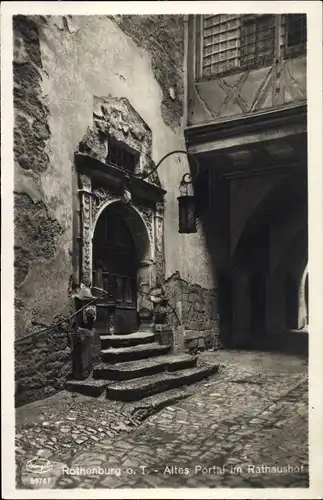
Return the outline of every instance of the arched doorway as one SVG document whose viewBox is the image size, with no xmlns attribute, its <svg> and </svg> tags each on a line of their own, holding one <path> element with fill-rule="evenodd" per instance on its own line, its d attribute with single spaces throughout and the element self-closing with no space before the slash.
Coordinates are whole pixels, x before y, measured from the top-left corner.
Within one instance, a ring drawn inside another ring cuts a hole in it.
<svg viewBox="0 0 323 500">
<path fill-rule="evenodd" d="M 134 242 L 131 233 L 122 216 L 116 210 L 111 209 L 105 210 L 99 219 L 95 229 L 93 240 L 93 285 L 108 292 L 108 301 L 113 304 L 127 305 L 136 307 L 136 282 L 137 262 Z"/>
<path fill-rule="evenodd" d="M 144 224 L 139 215 L 132 207 L 128 207 L 119 202 L 115 202 L 108 205 L 101 213 L 96 223 L 92 241 L 92 284 L 95 291 L 102 290 L 107 292 L 106 296 L 97 303 L 97 327 L 105 332 L 116 333 L 130 333 L 138 330 L 137 296 L 138 290 L 138 275 L 142 274 L 142 266 L 147 263 L 143 259 L 149 251 L 149 240 Z"/>
</svg>

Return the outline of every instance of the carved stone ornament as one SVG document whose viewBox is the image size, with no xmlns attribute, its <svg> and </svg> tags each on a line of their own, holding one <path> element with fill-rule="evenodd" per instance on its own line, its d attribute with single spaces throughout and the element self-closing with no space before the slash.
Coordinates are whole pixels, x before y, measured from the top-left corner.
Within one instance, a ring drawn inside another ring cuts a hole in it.
<svg viewBox="0 0 323 500">
<path fill-rule="evenodd" d="M 83 309 L 83 323 L 91 329 L 96 319 L 97 314 L 97 310 L 95 305 L 91 305 Z"/>
<path fill-rule="evenodd" d="M 109 202 L 116 201 L 120 200 L 120 197 L 110 192 L 107 188 L 101 187 L 100 188 L 96 188 L 93 190 L 92 197 L 92 219 L 94 224 L 98 213 L 103 206 Z"/>
<path fill-rule="evenodd" d="M 143 219 L 146 225 L 149 234 L 149 238 L 152 246 L 153 244 L 154 246 L 154 231 L 153 227 L 154 221 L 154 212 L 152 208 L 137 204 L 135 205 Z"/>
<path fill-rule="evenodd" d="M 124 204 L 131 204 L 132 200 L 132 197 L 131 192 L 126 189 L 125 188 L 122 194 L 121 201 Z"/>
<path fill-rule="evenodd" d="M 104 181 L 98 185 L 97 179 L 92 183 L 91 162 L 78 172 L 80 206 L 82 226 L 82 246 L 81 251 L 82 259 L 80 284 L 87 288 L 91 288 L 92 280 L 92 240 L 95 227 L 99 215 L 109 203 L 118 201 L 127 205 L 131 205 L 138 211 L 145 223 L 149 236 L 151 250 L 148 258 L 144 257 L 143 262 L 149 261 L 149 282 L 154 281 L 157 276 L 160 280 L 164 280 L 164 242 L 163 238 L 164 206 L 163 202 L 157 202 L 154 208 L 133 202 L 131 194 L 125 187 L 121 197 L 119 190 L 114 187 L 109 188 Z M 151 171 L 155 165 L 151 158 L 152 152 L 152 132 L 146 123 L 125 98 L 117 98 L 109 95 L 105 97 L 94 96 L 93 125 L 89 127 L 79 146 L 79 152 L 98 160 L 102 163 L 103 170 L 108 158 L 109 142 L 112 139 L 121 143 L 138 153 L 139 160 L 134 173 L 142 175 Z M 147 178 L 146 182 L 160 187 L 160 183 L 157 171 Z M 113 318 L 111 314 L 110 323 L 110 330 L 114 331 Z M 129 223 L 133 222 L 130 215 Z"/>
<path fill-rule="evenodd" d="M 117 98 L 110 95 L 104 97 L 100 97 L 94 96 L 93 126 L 89 127 L 83 139 L 79 145 L 79 151 L 86 153 L 105 163 L 107 157 L 109 145 L 109 137 L 124 144 L 133 150 L 139 153 L 139 161 L 135 173 L 142 174 L 150 172 L 155 165 L 151 158 L 152 154 L 152 132 L 146 123 L 131 105 L 129 101 L 125 98 Z M 157 171 L 147 178 L 147 182 L 156 185 L 160 187 L 160 182 Z"/>
<path fill-rule="evenodd" d="M 82 173 L 80 174 L 79 175 L 80 189 L 83 190 L 90 192 L 92 191 L 92 185 L 91 178 L 87 175 Z"/>
<path fill-rule="evenodd" d="M 89 191 L 85 190 L 85 186 L 81 192 L 81 205 L 83 225 L 82 260 L 81 282 L 86 286 L 91 286 L 91 253 L 92 247 L 91 237 L 92 217 L 91 215 L 92 195 L 90 191 L 91 190 L 91 179 L 88 183 L 87 176 L 83 175 L 81 178 L 81 185 L 86 186 L 89 190 Z"/>
</svg>

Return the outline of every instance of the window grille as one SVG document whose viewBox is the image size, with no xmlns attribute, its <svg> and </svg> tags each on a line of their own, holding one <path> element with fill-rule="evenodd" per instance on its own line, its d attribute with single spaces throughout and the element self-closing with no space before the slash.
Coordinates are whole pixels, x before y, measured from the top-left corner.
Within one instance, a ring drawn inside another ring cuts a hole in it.
<svg viewBox="0 0 323 500">
<path fill-rule="evenodd" d="M 139 159 L 139 153 L 131 150 L 124 145 L 114 140 L 110 139 L 108 142 L 108 150 L 107 163 L 127 170 L 131 172 L 135 172 L 135 169 Z"/>
<path fill-rule="evenodd" d="M 282 49 L 284 57 L 288 57 L 289 55 L 293 55 L 298 53 L 305 52 L 306 48 L 307 31 L 306 26 L 306 14 L 286 14 L 282 16 Z"/>
<path fill-rule="evenodd" d="M 240 66 L 245 67 L 257 67 L 262 66 L 269 62 L 273 61 L 274 55 L 274 17 L 271 15 L 265 15 L 261 16 L 242 16 L 240 32 Z"/>
<path fill-rule="evenodd" d="M 306 45 L 306 15 L 300 14 L 291 14 L 279 16 L 281 20 L 281 34 L 275 29 L 277 16 L 269 14 L 263 15 L 234 15 L 223 14 L 219 15 L 203 15 L 203 22 L 202 75 L 207 76 L 220 75 L 245 69 L 256 68 L 272 64 L 275 57 L 275 43 L 276 37 L 281 36 L 281 46 L 283 58 L 293 53 L 303 51 Z"/>
<path fill-rule="evenodd" d="M 203 20 L 204 24 L 203 49 L 203 71 L 204 75 L 211 75 L 225 72 L 238 67 L 239 63 L 239 40 L 240 16 L 236 15 L 205 15 Z"/>
</svg>

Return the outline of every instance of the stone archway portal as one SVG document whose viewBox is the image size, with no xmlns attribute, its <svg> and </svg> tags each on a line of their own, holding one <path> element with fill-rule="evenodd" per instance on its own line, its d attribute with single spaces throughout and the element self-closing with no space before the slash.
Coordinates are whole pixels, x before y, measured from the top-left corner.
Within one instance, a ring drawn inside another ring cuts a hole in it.
<svg viewBox="0 0 323 500">
<path fill-rule="evenodd" d="M 87 130 L 75 155 L 75 160 L 78 178 L 78 197 L 75 214 L 75 285 L 96 296 L 100 293 L 94 287 L 110 289 L 107 300 L 100 299 L 96 302 L 97 308 L 97 316 L 96 327 L 112 333 L 130 333 L 138 328 L 140 321 L 140 328 L 151 327 L 152 315 L 152 304 L 147 295 L 150 289 L 165 279 L 164 258 L 164 196 L 166 192 L 162 187 L 156 171 L 146 180 L 135 178 L 129 185 L 127 171 L 129 164 L 116 165 L 114 155 L 108 154 L 117 147 L 121 151 L 131 151 L 136 161 L 130 169 L 135 175 L 145 173 L 153 169 L 154 163 L 151 158 L 152 134 L 148 126 L 125 98 L 117 98 L 109 95 L 103 98 L 94 96 L 93 124 Z M 104 220 L 106 210 L 118 212 L 116 219 L 120 228 L 120 234 L 113 227 L 113 221 Z M 104 262 L 103 270 L 99 265 L 100 257 Z M 111 228 L 105 235 L 106 227 Z M 125 198 L 125 185 L 128 192 Z M 116 275 L 115 279 L 108 276 Z"/>
</svg>

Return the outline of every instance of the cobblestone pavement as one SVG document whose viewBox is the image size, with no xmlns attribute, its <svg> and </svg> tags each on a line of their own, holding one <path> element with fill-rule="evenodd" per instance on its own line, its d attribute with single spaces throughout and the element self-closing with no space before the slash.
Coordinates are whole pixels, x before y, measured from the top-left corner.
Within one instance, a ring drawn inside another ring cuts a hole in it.
<svg viewBox="0 0 323 500">
<path fill-rule="evenodd" d="M 194 386 L 192 395 L 150 417 L 142 424 L 131 417 L 133 405 L 79 396 L 75 398 L 64 392 L 46 400 L 21 407 L 17 412 L 16 444 L 17 488 L 116 488 L 241 487 L 308 487 L 307 378 L 307 363 L 300 358 L 279 354 L 236 351 L 200 354 L 205 359 L 217 359 L 221 365 L 220 373 Z M 27 471 L 26 463 L 38 455 L 50 460 L 51 470 L 43 475 Z"/>
</svg>

